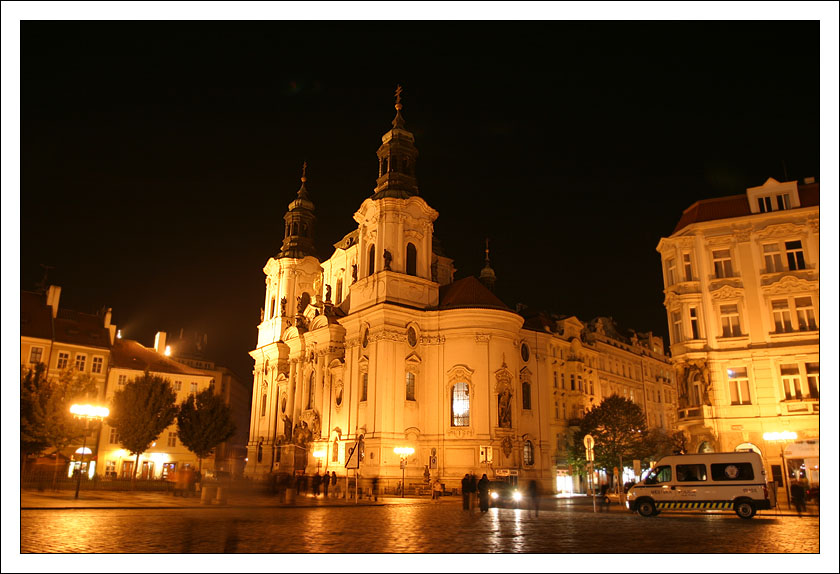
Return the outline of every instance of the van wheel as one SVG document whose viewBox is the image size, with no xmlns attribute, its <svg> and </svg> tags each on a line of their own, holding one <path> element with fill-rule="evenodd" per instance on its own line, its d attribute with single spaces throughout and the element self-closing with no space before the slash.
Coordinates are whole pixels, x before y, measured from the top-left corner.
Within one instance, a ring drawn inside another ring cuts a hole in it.
<svg viewBox="0 0 840 574">
<path fill-rule="evenodd" d="M 738 516 L 743 519 L 751 519 L 755 515 L 756 511 L 754 506 L 751 501 L 742 500 L 736 502 L 734 509 L 737 515 Z"/>
<path fill-rule="evenodd" d="M 652 500 L 643 500 L 639 502 L 638 501 L 637 510 L 640 515 L 644 517 L 649 517 L 658 514 L 656 510 L 655 505 Z"/>
</svg>

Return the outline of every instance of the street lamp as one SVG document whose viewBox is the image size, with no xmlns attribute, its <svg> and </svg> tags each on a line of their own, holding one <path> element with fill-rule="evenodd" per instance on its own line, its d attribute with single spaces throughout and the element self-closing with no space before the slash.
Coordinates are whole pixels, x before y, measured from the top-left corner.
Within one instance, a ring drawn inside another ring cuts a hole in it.
<svg viewBox="0 0 840 574">
<path fill-rule="evenodd" d="M 74 499 L 78 499 L 79 497 L 82 469 L 84 461 L 84 457 L 86 448 L 86 439 L 90 426 L 91 420 L 100 421 L 109 415 L 109 409 L 105 407 L 94 406 L 89 404 L 82 405 L 74 404 L 70 407 L 70 411 L 76 419 L 81 419 L 85 421 L 85 428 L 83 438 L 83 444 L 81 454 L 81 459 L 77 478 L 77 482 Z"/>
<path fill-rule="evenodd" d="M 779 442 L 781 446 L 780 451 L 782 466 L 783 487 L 785 491 L 789 510 L 791 507 L 787 475 L 788 470 L 785 459 L 784 452 L 786 442 L 796 440 L 798 436 L 796 432 L 788 431 L 784 431 L 782 432 L 765 432 L 763 435 L 764 440 L 768 442 Z"/>
<path fill-rule="evenodd" d="M 326 455 L 326 451 L 325 449 L 321 449 L 313 452 L 313 457 L 315 457 L 316 458 L 318 463 L 317 467 L 317 471 L 319 474 L 322 459 L 325 459 Z"/>
<path fill-rule="evenodd" d="M 402 478 L 401 497 L 404 497 L 405 487 L 405 474 L 406 460 L 408 456 L 414 454 L 415 450 L 411 447 L 395 447 L 394 452 L 400 456 L 400 467 L 402 470 Z"/>
</svg>

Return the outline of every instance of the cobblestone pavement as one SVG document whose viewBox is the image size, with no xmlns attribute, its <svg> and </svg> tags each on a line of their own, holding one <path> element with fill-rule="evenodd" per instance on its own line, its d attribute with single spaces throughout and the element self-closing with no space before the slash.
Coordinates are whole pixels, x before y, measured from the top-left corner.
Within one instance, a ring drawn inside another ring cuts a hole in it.
<svg viewBox="0 0 840 574">
<path fill-rule="evenodd" d="M 664 513 L 654 518 L 643 518 L 618 509 L 596 514 L 585 504 L 552 500 L 542 506 L 539 517 L 529 516 L 528 510 L 492 509 L 487 514 L 463 512 L 457 499 L 436 503 L 392 500 L 380 505 L 343 506 L 158 508 L 52 509 L 21 511 L 21 553 L 512 553 L 819 553 L 819 517 L 778 516 L 765 512 L 751 520 L 741 520 L 732 513 Z"/>
</svg>

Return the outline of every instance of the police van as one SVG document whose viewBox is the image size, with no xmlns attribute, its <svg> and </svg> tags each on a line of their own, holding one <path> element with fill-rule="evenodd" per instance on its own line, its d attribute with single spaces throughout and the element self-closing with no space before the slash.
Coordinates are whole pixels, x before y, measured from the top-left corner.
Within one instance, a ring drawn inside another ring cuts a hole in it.
<svg viewBox="0 0 840 574">
<path fill-rule="evenodd" d="M 731 452 L 665 456 L 645 475 L 640 483 L 631 487 L 627 494 L 626 504 L 628 509 L 646 517 L 657 515 L 664 510 L 693 510 L 724 509 L 733 510 L 740 518 L 751 519 L 758 510 L 768 509 L 772 507 L 761 457 L 756 452 Z"/>
</svg>

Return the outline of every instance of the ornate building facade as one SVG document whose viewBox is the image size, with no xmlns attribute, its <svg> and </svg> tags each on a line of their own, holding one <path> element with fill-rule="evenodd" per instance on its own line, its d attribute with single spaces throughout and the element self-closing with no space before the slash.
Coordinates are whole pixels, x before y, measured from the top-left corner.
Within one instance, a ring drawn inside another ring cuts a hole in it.
<svg viewBox="0 0 840 574">
<path fill-rule="evenodd" d="M 362 449 L 359 472 L 366 478 L 378 477 L 381 485 L 393 487 L 402 479 L 401 459 L 394 448 L 412 447 L 405 463 L 405 479 L 408 490 L 439 477 L 450 489 L 467 473 L 541 481 L 544 490 L 579 489 L 561 455 L 571 431 L 569 424 L 602 399 L 599 371 L 624 363 L 600 359 L 613 352 L 608 335 L 591 333 L 574 316 L 551 321 L 540 315 L 527 319 L 507 306 L 492 293 L 495 277 L 487 248 L 481 276 L 454 280 L 454 261 L 445 256 L 433 232 L 438 213 L 420 196 L 415 168 L 418 155 L 413 134 L 406 129 L 398 99 L 396 115 L 378 150 L 377 185 L 353 216 L 357 227 L 334 244 L 335 251 L 322 261 L 314 247 L 315 206 L 307 187 L 306 164 L 300 187 L 285 216 L 283 246 L 264 265 L 266 291 L 256 347 L 251 353 L 255 363 L 247 474 L 261 477 L 271 472 L 334 471 L 342 477 L 352 448 Z M 628 340 L 627 362 L 649 375 L 639 375 L 636 400 L 643 407 L 650 386 L 662 383 L 647 359 L 669 368 L 661 348 L 654 352 Z M 664 408 L 651 413 L 652 420 L 665 425 L 675 413 Z M 614 376 L 606 387 L 621 393 L 624 388 Z"/>
<path fill-rule="evenodd" d="M 687 208 L 671 236 L 661 239 L 656 250 L 661 254 L 666 308 L 679 389 L 678 426 L 690 434 L 694 451 L 729 451 L 748 448 L 760 452 L 770 463 L 774 479 L 781 484 L 783 464 L 788 466 L 788 476 L 794 477 L 807 468 L 809 479 L 818 481 L 819 408 L 819 184 L 810 179 L 801 185 L 795 181 L 781 182 L 771 179 L 741 195 L 699 201 Z M 803 443 L 787 446 L 764 437 L 785 436 L 794 431 Z"/>
</svg>

